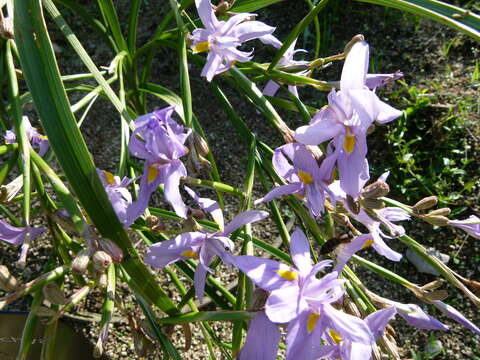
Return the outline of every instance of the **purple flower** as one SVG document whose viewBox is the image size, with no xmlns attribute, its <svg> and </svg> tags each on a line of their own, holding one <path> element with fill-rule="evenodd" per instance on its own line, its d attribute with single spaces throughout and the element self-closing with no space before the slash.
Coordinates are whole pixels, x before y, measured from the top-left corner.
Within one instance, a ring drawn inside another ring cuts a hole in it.
<svg viewBox="0 0 480 360">
<path fill-rule="evenodd" d="M 455 321 L 469 329 L 477 334 L 480 334 L 480 329 L 474 324 L 469 320 L 464 317 L 460 312 L 451 306 L 440 301 L 434 301 L 433 304 L 436 307 L 446 315 Z"/>
<path fill-rule="evenodd" d="M 34 240 L 46 230 L 45 228 L 21 227 L 15 227 L 11 225 L 4 221 L 0 221 L 0 241 L 4 241 L 12 245 L 19 246 L 21 245 L 20 255 L 19 257 L 18 264 L 20 267 L 24 267 L 26 263 L 26 259 L 30 244 Z"/>
<path fill-rule="evenodd" d="M 31 241 L 36 238 L 46 230 L 45 228 L 21 227 L 15 227 L 11 225 L 4 221 L 0 221 L 0 240 L 9 243 L 13 245 L 18 246 L 22 245 L 26 241 Z"/>
<path fill-rule="evenodd" d="M 405 304 L 397 302 L 390 302 L 396 309 L 399 315 L 410 325 L 418 329 L 427 330 L 448 330 L 448 326 L 445 325 L 439 321 L 422 310 L 421 307 L 415 304 Z"/>
<path fill-rule="evenodd" d="M 191 38 L 193 41 L 191 47 L 194 53 L 209 51 L 206 64 L 202 70 L 201 75 L 206 77 L 207 81 L 211 81 L 214 76 L 229 69 L 236 62 L 242 62 L 249 61 L 252 57 L 252 52 L 246 52 L 236 49 L 243 43 L 257 38 L 269 44 L 275 44 L 274 38 L 271 35 L 275 29 L 259 21 L 248 21 L 254 14 L 244 13 L 236 14 L 226 21 L 221 21 L 217 19 L 213 10 L 210 0 L 195 0 L 199 16 L 205 28 L 203 29 L 195 29 L 192 33 Z"/>
<path fill-rule="evenodd" d="M 353 46 L 346 58 L 341 77 L 339 92 L 332 90 L 328 96 L 329 106 L 322 109 L 316 114 L 309 125 L 298 128 L 296 132 L 297 141 L 309 145 L 317 145 L 331 139 L 330 148 L 333 144 L 334 149 L 330 155 L 334 157 L 340 173 L 340 183 L 343 190 L 354 198 L 358 196 L 360 191 L 369 178 L 369 169 L 366 157 L 367 151 L 366 134 L 369 127 L 375 120 L 380 123 L 385 123 L 391 121 L 400 116 L 401 112 L 381 101 L 375 93 L 369 90 L 366 84 L 369 51 L 368 44 L 364 41 L 359 41 Z"/>
<path fill-rule="evenodd" d="M 313 155 L 304 145 L 296 143 L 289 143 L 276 149 L 272 161 L 275 169 L 289 184 L 277 187 L 272 190 L 264 197 L 256 201 L 256 204 L 270 201 L 274 198 L 284 195 L 291 194 L 295 194 L 306 199 L 307 205 L 312 215 L 317 218 L 324 210 L 325 193 L 329 193 L 333 197 L 333 193 L 329 190 L 327 181 L 331 178 L 331 172 L 327 170 L 332 167 L 326 159 L 320 167 Z"/>
<path fill-rule="evenodd" d="M 301 65 L 308 64 L 308 61 L 297 61 L 293 60 L 294 55 L 299 52 L 307 52 L 306 50 L 300 49 L 295 50 L 295 46 L 297 41 L 297 38 L 290 46 L 284 54 L 278 63 L 280 66 Z M 280 87 L 281 86 L 272 80 L 267 82 L 262 94 L 269 96 L 274 96 Z M 288 89 L 294 96 L 299 97 L 297 87 L 293 85 L 288 85 Z M 298 72 L 297 75 L 304 75 L 309 72 L 307 71 Z"/>
<path fill-rule="evenodd" d="M 179 189 L 180 179 L 187 175 L 186 168 L 179 159 L 189 151 L 184 144 L 190 134 L 190 130 L 185 131 L 184 127 L 175 122 L 171 117 L 175 107 L 171 106 L 142 116 L 135 121 L 135 129 L 130 139 L 129 150 L 135 156 L 145 160 L 144 173 L 141 180 L 138 199 L 132 204 L 128 219 L 134 219 L 141 215 L 147 207 L 151 194 L 157 189 L 160 184 L 164 184 L 164 193 L 166 201 L 170 203 L 179 217 L 186 218 L 187 209 L 181 197 Z"/>
<path fill-rule="evenodd" d="M 278 350 L 280 338 L 280 332 L 275 324 L 269 320 L 264 311 L 259 311 L 255 317 L 251 320 L 245 343 L 238 356 L 238 360 L 275 360 Z"/>
<path fill-rule="evenodd" d="M 46 153 L 49 147 L 49 143 L 47 137 L 39 133 L 36 128 L 33 127 L 28 119 L 28 117 L 24 116 L 23 119 L 25 127 L 25 131 L 27 136 L 33 147 L 38 149 L 39 156 L 43 156 Z M 5 134 L 5 144 L 11 144 L 16 142 L 16 135 L 14 130 L 7 130 Z"/>
<path fill-rule="evenodd" d="M 131 209 L 132 201 L 132 197 L 127 187 L 133 180 L 126 177 L 122 179 L 109 172 L 96 169 L 104 186 L 107 194 L 115 212 L 121 223 L 126 227 L 130 226 L 136 219 L 131 217 L 129 212 Z"/>
<path fill-rule="evenodd" d="M 290 321 L 303 311 L 309 309 L 307 298 L 328 299 L 332 302 L 338 300 L 344 293 L 338 289 L 343 282 L 337 279 L 338 273 L 334 272 L 324 276 L 320 281 L 316 277 L 317 273 L 331 264 L 330 260 L 323 261 L 313 266 L 311 260 L 309 243 L 302 230 L 298 229 L 291 236 L 290 250 L 295 268 L 273 260 L 250 256 L 235 256 L 233 264 L 249 277 L 256 285 L 265 290 L 271 292 L 266 302 L 265 311 L 270 320 L 277 323 L 286 323 Z"/>
<path fill-rule="evenodd" d="M 468 218 L 463 220 L 451 220 L 449 221 L 449 225 L 459 228 L 463 230 L 473 237 L 479 239 L 480 239 L 480 218 L 474 215 L 473 215 Z"/>
<path fill-rule="evenodd" d="M 233 251 L 234 245 L 228 236 L 236 229 L 246 224 L 261 220 L 268 216 L 268 213 L 263 211 L 249 211 L 239 214 L 227 225 L 223 228 L 223 216 L 218 203 L 210 199 L 200 198 L 191 190 L 186 187 L 188 193 L 194 198 L 203 209 L 212 215 L 220 227 L 220 231 L 216 232 L 199 231 L 184 233 L 174 238 L 154 245 L 149 248 L 145 257 L 145 262 L 154 267 L 162 268 L 172 263 L 183 260 L 190 259 L 198 259 L 199 261 L 194 278 L 196 295 L 202 303 L 207 272 L 213 272 L 208 266 L 216 255 L 228 264 L 232 264 L 232 255 L 226 250 Z"/>
<path fill-rule="evenodd" d="M 342 200 L 347 209 L 352 217 L 364 225 L 369 231 L 373 239 L 372 246 L 378 253 L 393 261 L 400 261 L 402 255 L 388 247 L 382 238 L 393 238 L 385 233 L 380 229 L 382 224 L 387 227 L 391 234 L 395 237 L 401 236 L 405 234 L 405 230 L 402 226 L 394 224 L 393 222 L 408 220 L 410 219 L 409 213 L 399 208 L 393 207 L 387 207 L 377 210 L 377 217 L 383 221 L 381 222 L 372 219 L 362 208 L 357 214 L 349 208 L 346 194 L 342 189 L 339 181 L 334 181 L 329 187 L 330 191 L 333 192 L 336 200 Z M 385 173 L 377 180 L 385 182 L 389 173 Z"/>
</svg>

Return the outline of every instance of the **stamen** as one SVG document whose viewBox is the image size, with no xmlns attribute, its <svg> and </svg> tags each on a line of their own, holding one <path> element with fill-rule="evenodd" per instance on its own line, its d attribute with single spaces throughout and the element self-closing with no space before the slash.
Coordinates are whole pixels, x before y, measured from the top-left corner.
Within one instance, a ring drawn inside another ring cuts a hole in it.
<svg viewBox="0 0 480 360">
<path fill-rule="evenodd" d="M 187 250 L 182 253 L 181 252 L 181 256 L 194 259 L 198 259 L 199 256 L 197 252 L 191 250 Z"/>
<path fill-rule="evenodd" d="M 314 180 L 312 176 L 310 174 L 299 169 L 298 172 L 298 174 L 300 178 L 304 184 L 309 184 L 314 182 Z"/>
<path fill-rule="evenodd" d="M 150 165 L 148 171 L 148 179 L 147 177 L 148 184 L 150 184 L 155 181 L 158 175 L 158 169 L 156 165 Z"/>
<path fill-rule="evenodd" d="M 115 183 L 115 179 L 113 174 L 107 171 L 104 171 L 104 175 L 105 179 L 106 180 L 109 185 L 110 183 L 110 185 Z"/>
<path fill-rule="evenodd" d="M 290 281 L 293 281 L 298 279 L 298 273 L 294 271 L 288 270 L 277 270 L 276 272 L 283 278 Z"/>
<path fill-rule="evenodd" d="M 355 137 L 354 133 L 352 136 L 350 129 L 351 128 L 347 128 L 347 135 L 345 135 L 343 147 L 345 151 L 349 154 L 350 154 L 353 152 L 355 145 Z"/>
<path fill-rule="evenodd" d="M 193 54 L 204 52 L 209 50 L 210 46 L 210 44 L 208 40 L 207 41 L 199 42 L 193 46 Z"/>
<path fill-rule="evenodd" d="M 366 241 L 362 247 L 362 249 L 364 249 L 372 245 L 374 241 L 372 240 L 374 239 L 370 239 Z"/>
<path fill-rule="evenodd" d="M 318 319 L 320 316 L 319 314 L 313 313 L 309 315 L 307 322 L 307 329 L 310 334 L 315 328 L 318 320 Z"/>
<path fill-rule="evenodd" d="M 335 343 L 335 344 L 339 344 L 342 340 L 342 339 L 341 335 L 336 332 L 337 331 L 332 330 L 328 330 L 330 336 Z"/>
</svg>

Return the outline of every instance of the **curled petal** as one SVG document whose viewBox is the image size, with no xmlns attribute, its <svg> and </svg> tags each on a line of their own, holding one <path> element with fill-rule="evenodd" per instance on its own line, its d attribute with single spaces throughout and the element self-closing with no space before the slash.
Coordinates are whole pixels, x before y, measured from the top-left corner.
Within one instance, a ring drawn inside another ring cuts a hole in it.
<svg viewBox="0 0 480 360">
<path fill-rule="evenodd" d="M 266 202 L 268 202 L 278 197 L 290 194 L 297 194 L 303 191 L 303 184 L 299 182 L 297 182 L 295 183 L 279 186 L 273 189 L 262 198 L 259 199 L 255 201 L 255 205 Z"/>
<path fill-rule="evenodd" d="M 363 89 L 365 86 L 365 82 L 368 69 L 369 59 L 369 45 L 364 41 L 358 41 L 351 48 L 345 60 L 341 76 L 340 85 L 341 90 L 350 89 Z"/>
<path fill-rule="evenodd" d="M 317 113 L 313 119 L 310 125 L 300 127 L 296 130 L 295 137 L 296 140 L 303 144 L 310 145 L 317 145 L 333 138 L 344 132 L 344 126 L 337 119 L 335 114 L 331 108 L 324 108 Z"/>
<path fill-rule="evenodd" d="M 440 301 L 434 301 L 433 304 L 436 307 L 441 311 L 447 316 L 469 329 L 477 334 L 480 334 L 480 329 L 473 323 L 464 316 L 457 310 L 451 306 Z"/>
<path fill-rule="evenodd" d="M 181 161 L 178 160 L 165 166 L 164 179 L 164 193 L 165 199 L 174 209 L 177 215 L 183 218 L 187 218 L 187 209 L 182 199 L 179 189 L 180 181 L 181 177 L 187 176 L 187 172 L 185 167 Z"/>
<path fill-rule="evenodd" d="M 203 210 L 211 214 L 211 215 L 214 220 L 219 226 L 222 232 L 224 225 L 223 213 L 219 205 L 216 201 L 206 198 L 201 198 L 192 190 L 186 186 L 183 187 L 189 195 L 194 199 L 201 208 Z"/>
</svg>

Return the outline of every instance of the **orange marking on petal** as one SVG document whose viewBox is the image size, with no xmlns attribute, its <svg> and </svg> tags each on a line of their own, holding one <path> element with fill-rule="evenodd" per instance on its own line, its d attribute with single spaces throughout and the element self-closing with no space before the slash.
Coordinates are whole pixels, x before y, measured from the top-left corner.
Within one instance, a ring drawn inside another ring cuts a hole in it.
<svg viewBox="0 0 480 360">
<path fill-rule="evenodd" d="M 198 253 L 194 251 L 190 250 L 187 250 L 182 253 L 181 252 L 181 256 L 194 259 L 198 259 L 199 257 Z"/>
<path fill-rule="evenodd" d="M 104 175 L 105 179 L 106 180 L 109 185 L 110 183 L 110 185 L 115 183 L 115 179 L 113 174 L 107 171 L 104 171 Z"/>
<path fill-rule="evenodd" d="M 147 177 L 148 184 L 150 184 L 154 181 L 155 181 L 158 175 L 158 169 L 156 165 L 150 165 L 148 171 L 148 179 Z"/>
</svg>

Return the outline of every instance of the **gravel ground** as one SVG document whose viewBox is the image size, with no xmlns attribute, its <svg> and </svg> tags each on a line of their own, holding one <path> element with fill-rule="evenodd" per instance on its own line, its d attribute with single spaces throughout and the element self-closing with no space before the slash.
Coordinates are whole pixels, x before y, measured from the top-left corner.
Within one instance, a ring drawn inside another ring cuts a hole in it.
<svg viewBox="0 0 480 360">
<path fill-rule="evenodd" d="M 432 128 L 436 117 L 445 113 L 450 105 L 460 100 L 478 95 L 478 87 L 473 86 L 470 80 L 475 64 L 479 59 L 478 46 L 465 37 L 429 21 L 414 18 L 393 10 L 385 11 L 379 7 L 345 1 L 342 14 L 337 10 L 331 18 L 321 17 L 332 27 L 325 40 L 331 51 L 322 50 L 322 56 L 339 51 L 352 36 L 358 33 L 364 34 L 371 47 L 373 67 L 379 72 L 404 71 L 407 84 L 435 90 L 437 107 L 429 115 L 432 119 Z M 191 70 L 194 111 L 205 131 L 218 164 L 222 182 L 236 186 L 242 186 L 247 158 L 246 147 L 235 137 L 235 131 L 203 80 L 198 77 L 199 69 L 192 65 Z M 449 265 L 462 275 L 478 280 L 480 276 L 480 243 L 455 231 L 426 227 L 418 222 L 408 225 L 410 234 L 424 244 L 451 255 L 453 259 Z M 98 167 L 107 170 L 115 170 L 120 139 L 119 118 L 114 109 L 104 100 L 98 100 L 81 128 Z M 447 333 L 434 332 L 434 336 L 441 341 L 446 351 L 435 359 L 478 359 L 480 351 L 480 339 L 439 315 L 452 329 Z M 275 147 L 281 145 L 281 138 L 251 106 L 225 85 L 225 91 L 235 108 L 260 139 Z M 277 26 L 280 39 L 299 21 L 306 10 L 303 3 L 291 1 L 275 5 L 260 13 L 260 19 Z M 125 320 L 120 319 L 112 327 L 105 350 L 108 359 L 137 359 L 130 328 Z M 176 54 L 163 49 L 156 57 L 151 79 L 179 93 L 178 74 L 171 71 L 177 67 Z M 396 337 L 403 358 L 412 357 L 412 351 L 423 351 L 429 339 L 428 333 L 408 327 L 401 321 L 395 321 Z M 381 279 L 361 268 L 356 268 L 360 277 L 371 290 L 389 298 L 404 302 L 416 302 L 415 298 L 401 287 Z M 107 65 L 112 55 L 75 17 L 68 17 L 69 22 L 98 65 Z M 15 274 L 23 279 L 31 279 L 40 273 L 52 250 L 49 240 L 44 237 L 34 245 L 27 270 Z M 416 284 L 425 284 L 435 279 L 432 275 L 419 274 L 407 260 L 395 264 L 384 260 L 368 250 L 361 255 L 399 273 Z M 85 71 L 60 34 L 52 30 L 52 36 L 63 73 L 68 74 Z M 146 2 L 142 9 L 139 45 L 146 40 L 161 19 L 164 9 L 156 2 Z M 464 113 L 470 134 L 466 134 L 472 147 L 471 156 L 478 160 L 478 141 L 479 135 L 478 108 Z M 195 324 L 192 329 L 193 336 L 191 349 L 182 353 L 185 359 L 208 359 L 208 350 Z M 449 301 L 476 323 L 480 323 L 478 311 L 456 290 L 449 288 Z M 98 313 L 101 309 L 101 293 L 94 292 L 76 309 L 81 313 Z M 264 221 L 254 227 L 255 236 L 268 241 L 275 241 L 278 234 L 272 222 Z M 386 144 L 383 131 L 378 131 L 369 138 L 372 160 L 381 153 Z M 92 342 L 96 341 L 99 329 L 96 323 L 72 321 L 77 330 L 83 332 Z M 308 103 L 318 107 L 324 105 L 324 96 L 302 87 L 299 95 Z M 127 287 L 123 284 L 118 291 L 129 312 L 136 313 L 140 311 Z M 17 255 L 16 250 L 0 244 L 1 263 L 12 263 Z M 231 325 L 213 322 L 212 326 L 223 340 L 228 341 L 231 335 Z M 226 215 L 229 219 L 237 211 L 238 203 L 234 197 L 226 197 Z M 179 296 L 164 273 L 158 273 L 159 279 L 175 300 Z M 295 128 L 301 124 L 301 119 L 279 110 L 290 127 Z M 185 345 L 185 338 L 179 329 L 173 332 L 172 339 L 182 349 Z M 342 66 L 337 65 L 325 70 L 325 79 L 336 78 Z M 27 310 L 30 299 L 25 298 L 15 303 L 9 310 Z M 232 274 L 224 269 L 215 274 L 227 284 L 232 280 Z M 128 2 L 118 1 L 121 18 L 127 16 Z M 402 253 L 406 250 L 402 245 L 390 241 L 391 246 Z M 164 105 L 155 99 L 151 99 L 150 110 Z M 261 186 L 255 185 L 255 198 L 263 194 Z M 382 173 L 380 161 L 373 160 L 375 170 Z M 445 44 L 452 44 L 449 53 L 445 56 Z M 163 207 L 162 199 L 155 197 L 155 204 Z M 79 98 L 80 94 L 71 94 L 72 103 Z M 259 57 L 267 59 L 269 54 L 263 50 Z M 67 290 L 74 287 L 70 278 L 66 285 Z M 393 90 L 388 88 L 380 94 L 387 96 Z M 154 352 L 146 357 L 154 359 L 160 355 Z M 478 212 L 479 208 L 471 207 L 471 212 Z M 478 170 L 470 175 L 478 178 Z M 212 195 L 206 190 L 202 195 Z M 479 198 L 476 194 L 473 203 Z"/>
</svg>

